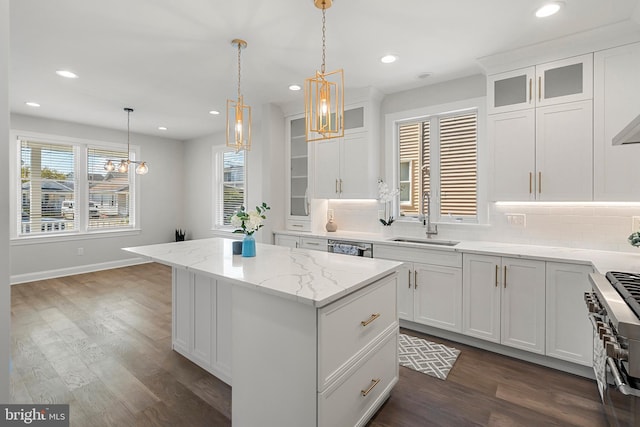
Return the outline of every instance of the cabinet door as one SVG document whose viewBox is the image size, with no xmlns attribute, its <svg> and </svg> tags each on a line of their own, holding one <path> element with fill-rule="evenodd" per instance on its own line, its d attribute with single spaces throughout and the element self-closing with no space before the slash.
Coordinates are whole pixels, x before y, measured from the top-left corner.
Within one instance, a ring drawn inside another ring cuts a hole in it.
<svg viewBox="0 0 640 427">
<path fill-rule="evenodd" d="M 588 281 L 588 274 L 593 272 L 591 266 L 571 264 L 546 262 L 546 354 L 564 360 L 589 366 L 592 366 L 593 346 L 592 326 L 587 317 L 583 298 L 585 292 L 590 291 L 591 287 Z"/>
<path fill-rule="evenodd" d="M 612 146 L 612 138 L 640 113 L 640 86 L 640 42 L 594 53 L 594 201 L 640 201 L 640 168 L 636 165 L 640 155 L 640 144 Z"/>
<path fill-rule="evenodd" d="M 488 76 L 488 86 L 487 90 L 488 98 L 488 113 L 492 114 L 531 108 L 535 106 L 534 89 L 535 67 L 526 68 Z"/>
<path fill-rule="evenodd" d="M 276 235 L 275 238 L 275 245 L 293 248 L 297 248 L 299 245 L 299 238 L 295 236 L 281 235 Z"/>
<path fill-rule="evenodd" d="M 492 149 L 492 200 L 497 201 L 521 201 L 534 200 L 535 194 L 534 180 L 535 166 L 535 109 L 519 111 L 488 116 L 488 129 L 490 142 Z"/>
<path fill-rule="evenodd" d="M 214 308 L 216 304 L 215 293 L 215 280 L 204 276 L 192 274 L 193 280 L 193 331 L 192 336 L 193 340 L 192 355 L 203 367 L 208 368 L 212 365 L 212 348 L 214 344 L 215 336 L 213 328 L 215 328 Z"/>
<path fill-rule="evenodd" d="M 332 139 L 314 142 L 315 152 L 315 169 L 316 173 L 314 181 L 315 198 L 324 199 L 334 199 L 339 198 L 340 160 L 340 143 L 341 139 Z"/>
<path fill-rule="evenodd" d="M 288 188 L 289 200 L 289 215 L 293 217 L 301 217 L 306 218 L 309 214 L 307 193 L 308 189 L 309 174 L 308 169 L 308 145 L 306 141 L 305 130 L 305 119 L 302 117 L 290 120 L 288 155 L 289 167 L 289 184 Z"/>
<path fill-rule="evenodd" d="M 541 354 L 544 354 L 545 320 L 545 261 L 508 258 L 502 258 L 502 265 L 503 282 L 502 287 L 501 336 L 502 344 Z"/>
<path fill-rule="evenodd" d="M 592 100 L 537 108 L 536 113 L 536 195 L 538 200 L 551 201 L 579 201 L 592 200 L 593 194 Z"/>
<path fill-rule="evenodd" d="M 414 305 L 413 272 L 412 263 L 404 263 L 399 270 L 398 275 L 398 287 L 397 291 L 398 315 L 400 319 L 409 320 L 413 321 Z"/>
<path fill-rule="evenodd" d="M 184 354 L 189 354 L 191 345 L 191 325 L 192 321 L 191 314 L 191 289 L 190 276 L 186 269 L 173 268 L 172 281 L 172 292 L 173 296 L 172 301 L 173 322 L 172 329 L 172 344 L 174 349 Z"/>
<path fill-rule="evenodd" d="M 561 60 L 547 63 L 536 66 L 536 102 L 537 106 L 542 106 L 592 99 L 593 77 L 593 54 L 588 54 Z"/>
<path fill-rule="evenodd" d="M 462 302 L 462 273 L 460 268 L 445 267 L 425 264 L 414 264 L 415 291 L 414 296 L 414 321 L 439 328 L 457 332 L 462 332 L 462 318 L 461 314 Z"/>
<path fill-rule="evenodd" d="M 501 269 L 501 258 L 496 256 L 469 254 L 463 254 L 463 325 L 462 332 L 468 335 L 494 342 L 500 343 L 500 302 L 502 278 Z"/>
<path fill-rule="evenodd" d="M 340 182 L 339 186 L 341 198 L 350 199 L 375 198 L 372 190 L 376 183 L 370 179 L 369 172 L 370 168 L 368 154 L 369 149 L 368 132 L 359 132 L 352 134 L 346 135 L 341 142 L 340 173 Z"/>
</svg>

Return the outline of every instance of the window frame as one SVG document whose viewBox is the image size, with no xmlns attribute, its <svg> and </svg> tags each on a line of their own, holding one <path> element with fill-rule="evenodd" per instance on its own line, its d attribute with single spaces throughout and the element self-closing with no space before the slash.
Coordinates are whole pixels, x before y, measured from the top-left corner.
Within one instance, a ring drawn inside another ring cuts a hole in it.
<svg viewBox="0 0 640 427">
<path fill-rule="evenodd" d="M 399 170 L 398 184 L 397 188 L 401 187 L 402 183 L 408 183 L 409 187 L 409 200 L 403 200 L 399 199 L 400 206 L 412 206 L 414 201 L 413 198 L 413 193 L 411 189 L 413 185 L 413 176 L 415 164 L 415 160 L 407 160 L 409 161 L 397 162 L 400 163 L 408 163 L 408 169 L 409 171 L 408 180 L 402 180 L 402 177 L 400 175 L 400 167 Z M 399 194 L 401 194 L 401 190 Z"/>
<path fill-rule="evenodd" d="M 221 218 L 221 214 L 219 202 L 224 198 L 224 175 L 223 154 L 226 152 L 235 152 L 234 148 L 227 147 L 226 145 L 217 145 L 212 147 L 212 169 L 213 173 L 212 180 L 211 216 L 212 224 L 211 229 L 214 231 L 231 232 L 235 231 L 235 227 L 228 225 L 224 225 L 224 218 Z M 248 190 L 249 156 L 247 151 L 244 152 L 244 197 L 243 206 L 247 207 L 248 199 Z"/>
<path fill-rule="evenodd" d="M 111 235 L 134 234 L 140 233 L 140 180 L 137 179 L 133 170 L 129 170 L 130 202 L 129 223 L 126 227 L 89 229 L 89 198 L 87 157 L 89 148 L 95 148 L 126 151 L 127 144 L 94 140 L 60 135 L 56 135 L 13 129 L 10 132 L 10 237 L 12 241 L 50 240 L 65 241 L 79 238 L 87 238 L 107 234 Z M 22 233 L 21 224 L 22 191 L 17 188 L 21 185 L 20 173 L 21 169 L 21 144 L 22 140 L 71 146 L 74 152 L 74 180 L 76 188 L 74 202 L 76 206 L 87 206 L 80 213 L 77 230 L 67 231 L 47 233 Z M 134 160 L 139 157 L 140 147 L 136 145 L 130 145 L 130 158 Z"/>
<path fill-rule="evenodd" d="M 386 179 L 395 188 L 399 188 L 400 161 L 399 138 L 399 127 L 404 124 L 421 121 L 425 121 L 429 118 L 434 118 L 430 126 L 431 139 L 430 144 L 430 183 L 432 190 L 432 222 L 459 224 L 488 224 L 487 174 L 486 159 L 488 159 L 488 148 L 486 142 L 486 97 L 479 97 L 450 103 L 426 106 L 421 108 L 393 113 L 385 114 L 385 140 L 393 142 L 385 145 L 385 164 L 384 168 Z M 444 216 L 440 214 L 440 143 L 439 138 L 441 118 L 473 111 L 477 111 L 477 167 L 477 192 L 476 196 L 477 212 L 475 218 L 468 217 Z M 393 212 L 398 221 L 413 222 L 418 222 L 419 218 L 400 216 L 401 203 L 397 197 L 393 204 Z"/>
</svg>

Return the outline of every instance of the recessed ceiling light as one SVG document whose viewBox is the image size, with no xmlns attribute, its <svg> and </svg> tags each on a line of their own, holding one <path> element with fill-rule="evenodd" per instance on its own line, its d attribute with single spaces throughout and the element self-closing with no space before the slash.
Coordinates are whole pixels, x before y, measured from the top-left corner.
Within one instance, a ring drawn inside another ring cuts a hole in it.
<svg viewBox="0 0 640 427">
<path fill-rule="evenodd" d="M 289 90 L 293 91 L 297 91 L 301 90 L 301 87 L 300 86 L 296 84 L 293 84 L 289 86 Z"/>
<path fill-rule="evenodd" d="M 398 58 L 396 55 L 388 54 L 390 55 L 386 55 L 379 59 L 383 63 L 391 63 L 395 62 Z"/>
<path fill-rule="evenodd" d="M 159 125 L 158 130 L 165 131 L 167 130 L 167 127 L 163 126 L 160 126 Z"/>
<path fill-rule="evenodd" d="M 78 75 L 70 71 L 66 70 L 58 70 L 57 69 L 56 74 L 62 77 L 73 79 L 78 78 Z"/>
<path fill-rule="evenodd" d="M 29 102 L 25 102 L 26 105 L 32 107 L 40 107 L 40 104 L 36 102 L 31 102 L 31 101 Z"/>
<path fill-rule="evenodd" d="M 551 2 L 553 3 L 548 3 L 542 6 L 538 9 L 537 9 L 535 13 L 536 17 L 541 18 L 547 17 L 553 15 L 559 11 L 561 9 L 562 3 L 558 2 Z"/>
<path fill-rule="evenodd" d="M 214 115 L 219 115 L 220 113 L 220 112 L 216 110 L 213 110 L 209 111 L 209 114 Z"/>
</svg>

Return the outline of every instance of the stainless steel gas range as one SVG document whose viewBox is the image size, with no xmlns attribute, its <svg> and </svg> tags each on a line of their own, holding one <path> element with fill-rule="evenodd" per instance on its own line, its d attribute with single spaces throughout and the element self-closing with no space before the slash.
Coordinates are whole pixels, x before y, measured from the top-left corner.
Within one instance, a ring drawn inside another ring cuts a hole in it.
<svg viewBox="0 0 640 427">
<path fill-rule="evenodd" d="M 607 419 L 612 426 L 640 426 L 640 274 L 611 271 L 605 274 L 590 274 L 592 291 L 585 294 L 585 298 L 593 328 L 594 347 L 593 366 L 600 393 L 607 415 Z"/>
</svg>

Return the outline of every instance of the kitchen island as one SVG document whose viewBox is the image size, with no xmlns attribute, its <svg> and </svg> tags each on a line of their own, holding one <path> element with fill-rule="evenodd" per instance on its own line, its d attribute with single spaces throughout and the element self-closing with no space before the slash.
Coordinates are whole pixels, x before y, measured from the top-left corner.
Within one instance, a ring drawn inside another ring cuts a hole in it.
<svg viewBox="0 0 640 427">
<path fill-rule="evenodd" d="M 232 240 L 214 238 L 130 248 L 124 250 L 172 267 L 172 345 L 174 349 L 232 386 L 232 421 L 235 426 L 309 426 L 364 425 L 386 399 L 398 379 L 397 343 L 398 321 L 396 295 L 398 262 L 257 244 L 257 257 L 247 258 L 232 254 Z"/>
</svg>

